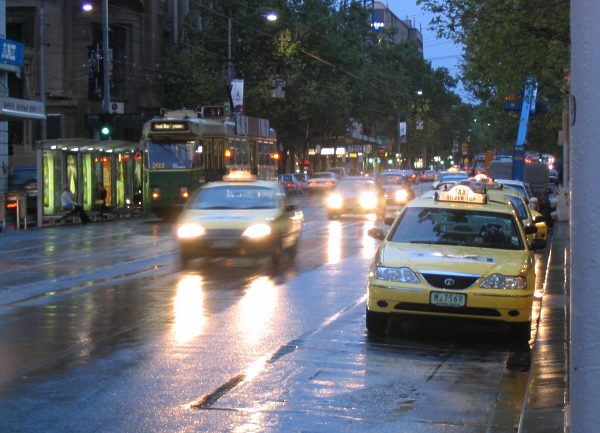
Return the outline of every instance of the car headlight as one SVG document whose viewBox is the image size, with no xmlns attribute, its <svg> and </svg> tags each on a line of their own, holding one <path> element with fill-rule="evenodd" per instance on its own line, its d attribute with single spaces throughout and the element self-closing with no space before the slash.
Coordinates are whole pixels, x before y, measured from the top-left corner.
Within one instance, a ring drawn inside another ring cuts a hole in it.
<svg viewBox="0 0 600 433">
<path fill-rule="evenodd" d="M 270 225 L 263 223 L 258 223 L 260 224 L 255 224 L 248 227 L 243 232 L 242 236 L 247 237 L 252 239 L 261 238 L 270 235 L 272 230 Z"/>
<path fill-rule="evenodd" d="M 420 282 L 417 276 L 410 268 L 406 267 L 391 267 L 377 266 L 375 273 L 375 278 L 381 280 L 392 281 L 397 282 L 417 284 Z"/>
<path fill-rule="evenodd" d="M 328 207 L 334 209 L 338 209 L 342 207 L 343 203 L 343 198 L 340 194 L 334 193 L 333 193 L 328 196 L 327 201 Z"/>
<path fill-rule="evenodd" d="M 402 189 L 398 190 L 396 190 L 395 195 L 395 200 L 398 202 L 406 202 L 408 198 L 408 193 L 406 190 Z"/>
<path fill-rule="evenodd" d="M 179 226 L 177 230 L 177 234 L 178 238 L 185 239 L 193 238 L 201 236 L 205 234 L 206 232 L 203 226 L 193 223 L 187 223 Z"/>
<path fill-rule="evenodd" d="M 374 193 L 370 192 L 364 192 L 360 194 L 359 198 L 359 202 L 360 206 L 364 209 L 374 209 L 377 205 L 377 197 Z"/>
<path fill-rule="evenodd" d="M 498 289 L 525 289 L 527 286 L 527 282 L 525 278 L 520 276 L 513 276 L 498 274 L 492 274 L 485 279 L 480 285 L 481 288 Z"/>
</svg>

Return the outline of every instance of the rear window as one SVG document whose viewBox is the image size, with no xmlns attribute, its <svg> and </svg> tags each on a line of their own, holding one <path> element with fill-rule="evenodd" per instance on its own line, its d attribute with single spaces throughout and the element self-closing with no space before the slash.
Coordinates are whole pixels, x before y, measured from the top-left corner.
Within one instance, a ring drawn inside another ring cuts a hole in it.
<svg viewBox="0 0 600 433">
<path fill-rule="evenodd" d="M 390 241 L 404 243 L 465 246 L 472 247 L 518 250 L 523 249 L 523 243 L 516 220 L 509 214 L 498 213 L 459 209 L 429 208 L 407 208 L 400 218 L 389 238 Z"/>
</svg>

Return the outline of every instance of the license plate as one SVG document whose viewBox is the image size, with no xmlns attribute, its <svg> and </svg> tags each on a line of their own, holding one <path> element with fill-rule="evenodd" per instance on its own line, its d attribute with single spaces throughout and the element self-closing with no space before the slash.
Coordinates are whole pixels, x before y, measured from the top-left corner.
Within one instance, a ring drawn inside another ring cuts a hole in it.
<svg viewBox="0 0 600 433">
<path fill-rule="evenodd" d="M 212 242 L 212 247 L 218 249 L 232 248 L 236 245 L 236 241 L 232 240 L 217 240 Z"/>
<path fill-rule="evenodd" d="M 438 306 L 449 307 L 462 307 L 466 306 L 466 294 L 439 292 L 434 291 L 430 293 L 430 304 Z"/>
</svg>

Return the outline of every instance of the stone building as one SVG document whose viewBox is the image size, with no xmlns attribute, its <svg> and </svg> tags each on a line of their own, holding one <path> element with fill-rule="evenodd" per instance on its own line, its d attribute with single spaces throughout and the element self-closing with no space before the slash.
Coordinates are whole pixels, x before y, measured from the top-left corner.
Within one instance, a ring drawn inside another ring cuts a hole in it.
<svg viewBox="0 0 600 433">
<path fill-rule="evenodd" d="M 101 0 L 88 1 L 94 6 L 90 12 L 82 9 L 83 0 L 6 0 L 7 38 L 25 43 L 25 63 L 20 77 L 9 74 L 9 96 L 40 100 L 40 45 L 45 44 L 45 68 L 47 120 L 47 139 L 95 138 L 98 126 L 94 116 L 102 112 L 102 29 Z M 161 74 L 169 65 L 161 65 L 161 55 L 164 49 L 179 36 L 183 18 L 189 9 L 189 0 L 108 0 L 109 46 L 112 56 L 110 63 L 110 107 L 115 116 L 116 127 L 113 138 L 132 141 L 138 141 L 144 119 L 159 112 L 161 96 Z M 35 163 L 34 145 L 41 137 L 40 121 L 9 121 L 9 151 L 13 165 Z M 45 14 L 45 41 L 40 41 L 40 6 L 43 2 Z"/>
</svg>

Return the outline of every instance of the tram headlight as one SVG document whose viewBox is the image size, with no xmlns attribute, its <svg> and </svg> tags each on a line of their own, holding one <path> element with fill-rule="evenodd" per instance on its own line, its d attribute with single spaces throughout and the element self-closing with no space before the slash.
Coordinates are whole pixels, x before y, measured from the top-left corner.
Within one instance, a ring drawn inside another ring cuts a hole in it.
<svg viewBox="0 0 600 433">
<path fill-rule="evenodd" d="M 245 229 L 242 235 L 249 238 L 254 239 L 262 238 L 267 236 L 271 234 L 271 226 L 267 224 L 263 223 L 258 223 L 260 224 L 255 224 L 250 226 Z"/>
<path fill-rule="evenodd" d="M 193 223 L 187 223 L 179 226 L 177 230 L 177 234 L 178 238 L 183 239 L 189 239 L 199 237 L 206 234 L 206 230 L 201 225 Z"/>
</svg>

